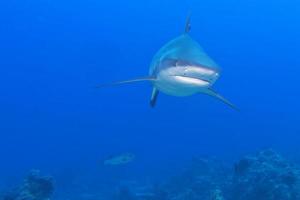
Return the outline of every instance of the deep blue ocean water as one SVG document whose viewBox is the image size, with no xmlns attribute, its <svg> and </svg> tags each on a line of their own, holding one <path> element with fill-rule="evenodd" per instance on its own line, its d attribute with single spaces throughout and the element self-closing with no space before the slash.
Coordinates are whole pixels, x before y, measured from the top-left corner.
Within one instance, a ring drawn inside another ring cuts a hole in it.
<svg viewBox="0 0 300 200">
<path fill-rule="evenodd" d="M 0 181 L 0 187 L 5 188 L 20 182 L 30 169 L 38 169 L 61 180 L 74 176 L 80 176 L 83 181 L 89 177 L 98 184 L 100 179 L 142 179 L 159 178 L 175 171 L 185 162 L 198 155 L 211 156 L 226 160 L 234 160 L 247 153 L 268 148 L 272 148 L 290 158 L 300 159 L 299 147 L 300 137 L 299 51 L 300 43 L 300 3 L 295 0 L 268 0 L 264 1 L 254 0 L 240 1 L 236 0 L 186 1 L 156 0 L 139 1 L 135 0 L 122 1 L 70 0 L 12 0 L 0 2 Z M 149 103 L 152 87 L 146 82 L 110 88 L 96 89 L 96 84 L 148 75 L 149 66 L 153 56 L 160 47 L 170 40 L 182 34 L 188 12 L 192 13 L 192 26 L 191 35 L 222 68 L 222 74 L 215 86 L 216 90 L 236 105 L 241 111 L 233 110 L 215 99 L 201 94 L 183 98 L 160 95 L 156 107 L 150 108 Z M 109 155 L 132 151 L 136 156 L 135 161 L 129 165 L 114 169 L 104 168 L 100 162 Z"/>
</svg>

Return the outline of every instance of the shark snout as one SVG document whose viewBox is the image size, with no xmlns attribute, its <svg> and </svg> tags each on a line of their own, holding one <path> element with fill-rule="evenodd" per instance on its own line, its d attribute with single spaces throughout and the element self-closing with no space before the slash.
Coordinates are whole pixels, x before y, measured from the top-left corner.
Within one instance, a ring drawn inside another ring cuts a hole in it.
<svg viewBox="0 0 300 200">
<path fill-rule="evenodd" d="M 184 67 L 180 68 L 177 68 L 177 70 L 174 70 L 169 73 L 170 76 L 176 77 L 182 79 L 180 80 L 194 81 L 198 81 L 203 83 L 207 83 L 207 85 L 213 84 L 218 78 L 219 76 L 219 72 L 211 69 L 196 67 Z"/>
<path fill-rule="evenodd" d="M 186 67 L 183 72 L 183 76 L 190 77 L 190 78 L 194 78 L 210 82 L 212 82 L 218 78 L 219 76 L 219 72 L 215 70 L 206 68 L 198 67 Z"/>
<path fill-rule="evenodd" d="M 219 76 L 219 73 L 215 70 L 208 68 L 186 65 L 188 66 L 181 66 L 169 67 L 162 70 L 158 73 L 156 77 L 155 86 L 160 90 L 165 92 L 165 93 L 177 96 L 185 96 L 200 92 L 206 90 L 212 86 Z"/>
<path fill-rule="evenodd" d="M 183 75 L 174 75 L 173 74 L 172 79 L 179 84 L 191 87 L 198 87 L 205 88 L 210 86 L 210 81 L 208 80 L 202 79 L 198 77 L 195 77 Z"/>
</svg>

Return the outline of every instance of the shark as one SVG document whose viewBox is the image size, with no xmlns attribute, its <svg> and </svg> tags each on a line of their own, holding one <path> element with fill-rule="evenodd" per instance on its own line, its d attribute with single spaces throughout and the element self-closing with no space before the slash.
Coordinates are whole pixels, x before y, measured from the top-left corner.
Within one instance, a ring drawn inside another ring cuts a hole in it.
<svg viewBox="0 0 300 200">
<path fill-rule="evenodd" d="M 110 86 L 145 81 L 147 81 L 151 83 L 153 87 L 150 102 L 151 107 L 155 107 L 160 92 L 168 95 L 180 97 L 188 96 L 199 93 L 208 95 L 218 99 L 232 108 L 237 109 L 234 105 L 214 90 L 213 86 L 220 76 L 221 74 L 221 70 L 218 64 L 211 58 L 207 54 L 199 44 L 199 43 L 190 36 L 191 26 L 191 19 L 188 15 L 183 34 L 168 42 L 163 46 L 159 50 L 154 56 L 151 62 L 148 76 L 105 84 L 99 85 L 98 87 Z"/>
</svg>

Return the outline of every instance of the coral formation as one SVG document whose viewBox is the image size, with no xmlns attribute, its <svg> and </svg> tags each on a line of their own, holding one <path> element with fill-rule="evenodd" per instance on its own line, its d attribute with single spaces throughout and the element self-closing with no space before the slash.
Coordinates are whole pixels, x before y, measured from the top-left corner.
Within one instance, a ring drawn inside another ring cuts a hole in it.
<svg viewBox="0 0 300 200">
<path fill-rule="evenodd" d="M 9 192 L 3 195 L 2 199 L 5 200 L 48 200 L 51 196 L 52 195 L 54 190 L 54 186 L 52 177 L 46 176 L 41 176 L 39 171 L 37 170 L 32 170 L 29 174 L 25 179 L 23 183 L 20 187 Z"/>
<path fill-rule="evenodd" d="M 262 151 L 252 156 L 247 156 L 238 162 L 235 166 L 235 168 L 231 186 L 230 199 L 239 200 L 300 200 L 300 189 L 299 185 L 300 177 L 300 173 L 299 169 L 295 166 L 291 164 L 278 154 L 271 150 L 265 150 L 267 151 Z"/>
<path fill-rule="evenodd" d="M 193 160 L 191 166 L 186 169 L 182 174 L 171 179 L 168 183 L 163 186 L 168 193 L 169 199 L 180 200 L 188 199 L 191 200 L 195 199 L 210 200 L 214 198 L 211 196 L 217 196 L 213 193 L 221 188 L 221 189 L 225 188 L 224 182 L 225 184 L 229 179 L 230 168 L 226 167 L 221 162 L 214 159 L 202 159 L 198 158 Z"/>
<path fill-rule="evenodd" d="M 300 200 L 300 169 L 296 166 L 272 150 L 265 150 L 252 155 L 245 156 L 233 165 L 226 165 L 219 161 L 214 159 L 202 159 L 198 158 L 193 160 L 190 165 L 183 170 L 182 173 L 167 180 L 162 183 L 152 185 L 147 182 L 143 185 L 135 180 L 131 181 L 118 182 L 118 184 L 112 186 L 115 190 L 114 194 L 109 193 L 105 196 L 93 195 L 93 193 L 85 193 L 85 195 L 75 195 L 70 197 L 70 192 L 66 197 L 72 199 L 80 199 L 97 200 L 101 199 L 124 200 L 220 200 Z M 41 176 L 39 171 L 34 170 L 29 174 L 20 187 L 7 193 L 0 200 L 48 200 L 53 193 L 54 187 L 52 178 L 47 176 Z"/>
<path fill-rule="evenodd" d="M 229 168 L 214 159 L 195 159 L 192 163 L 182 174 L 172 178 L 154 190 L 148 191 L 153 195 L 143 196 L 138 196 L 129 188 L 119 194 L 116 200 L 204 200 L 300 200 L 300 170 L 294 165 L 290 163 L 277 153 L 271 150 L 265 150 L 253 155 L 246 156 L 238 161 L 234 166 Z"/>
</svg>

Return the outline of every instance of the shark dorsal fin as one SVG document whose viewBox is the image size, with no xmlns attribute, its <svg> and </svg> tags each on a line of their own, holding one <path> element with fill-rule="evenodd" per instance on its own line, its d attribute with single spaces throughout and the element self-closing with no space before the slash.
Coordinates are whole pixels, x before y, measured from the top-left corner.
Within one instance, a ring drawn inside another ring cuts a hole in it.
<svg viewBox="0 0 300 200">
<path fill-rule="evenodd" d="M 189 13 L 186 20 L 185 29 L 185 34 L 188 34 L 190 32 L 191 28 L 191 14 Z"/>
</svg>

